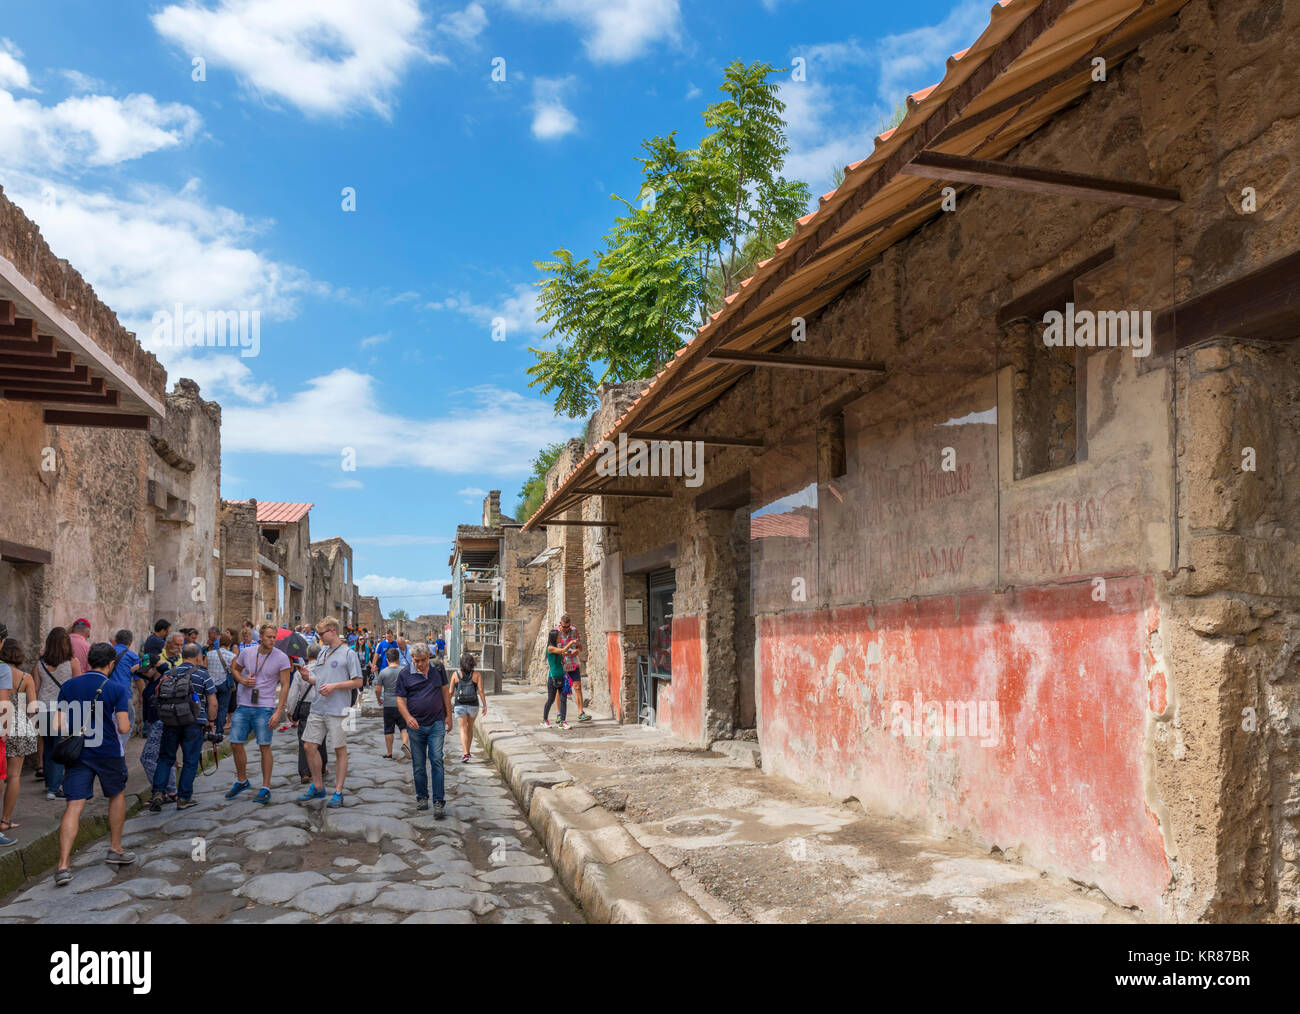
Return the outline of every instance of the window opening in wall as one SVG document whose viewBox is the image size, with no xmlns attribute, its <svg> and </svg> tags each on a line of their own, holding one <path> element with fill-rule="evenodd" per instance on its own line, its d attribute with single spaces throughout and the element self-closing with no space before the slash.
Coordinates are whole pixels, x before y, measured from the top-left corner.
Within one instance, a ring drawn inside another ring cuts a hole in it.
<svg viewBox="0 0 1300 1014">
<path fill-rule="evenodd" d="M 653 675 L 670 678 L 672 673 L 672 634 L 673 602 L 675 590 L 675 572 L 669 569 L 651 573 L 648 578 L 648 628 L 650 652 L 650 670 Z"/>
<path fill-rule="evenodd" d="M 1014 381 L 1013 412 L 1014 478 L 1020 480 L 1075 464 L 1078 456 L 1078 429 L 1077 350 L 1068 346 L 1048 347 L 1043 340 L 1044 323 L 1035 321 L 1026 330 L 1025 339 L 1027 346 L 1018 360 Z"/>
</svg>

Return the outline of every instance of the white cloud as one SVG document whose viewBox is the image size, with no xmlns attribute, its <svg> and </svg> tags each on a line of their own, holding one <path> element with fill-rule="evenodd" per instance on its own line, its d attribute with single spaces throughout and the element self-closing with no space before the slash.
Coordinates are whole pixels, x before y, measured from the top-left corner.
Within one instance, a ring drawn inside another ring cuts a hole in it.
<svg viewBox="0 0 1300 1014">
<path fill-rule="evenodd" d="M 332 488 L 344 490 L 358 490 L 364 488 L 364 483 L 356 479 L 344 479 L 329 483 Z"/>
<path fill-rule="evenodd" d="M 461 11 L 450 12 L 439 21 L 439 28 L 443 33 L 454 37 L 463 42 L 472 42 L 488 26 L 488 18 L 482 5 L 477 2 L 471 2 Z"/>
<path fill-rule="evenodd" d="M 92 77 L 74 69 L 64 69 L 59 72 L 68 82 L 75 92 L 104 92 L 108 90 L 107 84 L 100 79 Z"/>
<path fill-rule="evenodd" d="M 80 189 L 15 172 L 3 181 L 8 195 L 39 225 L 52 248 L 75 265 L 101 298 L 162 362 L 172 380 L 184 375 L 198 382 L 208 397 L 221 392 L 254 402 L 267 400 L 271 389 L 257 382 L 245 358 L 232 350 L 158 346 L 152 339 L 151 317 L 159 310 L 171 310 L 178 301 L 188 310 L 261 310 L 260 346 L 280 340 L 275 323 L 294 317 L 301 294 L 327 294 L 329 289 L 295 266 L 276 261 L 252 248 L 252 243 L 270 224 L 251 221 L 231 209 L 205 202 L 199 182 L 193 179 L 180 192 L 141 184 L 122 196 Z"/>
<path fill-rule="evenodd" d="M 577 117 L 564 105 L 564 94 L 573 83 L 573 76 L 557 79 L 535 78 L 533 82 L 533 119 L 531 127 L 533 136 L 540 140 L 556 140 L 577 130 L 578 124 Z"/>
<path fill-rule="evenodd" d="M 476 497 L 480 498 L 488 496 L 488 491 L 477 487 L 468 487 L 458 491 L 458 495 L 465 497 Z"/>
<path fill-rule="evenodd" d="M 588 58 L 599 63 L 623 63 L 640 56 L 659 41 L 680 42 L 681 20 L 678 0 L 506 0 L 508 6 L 519 13 L 544 19 L 569 22 L 579 30 Z"/>
<path fill-rule="evenodd" d="M 49 107 L 33 98 L 17 98 L 9 88 L 30 90 L 30 81 L 16 49 L 6 40 L 0 40 L 0 160 L 9 168 L 72 171 L 133 160 L 151 152 L 187 143 L 198 131 L 202 119 L 193 108 L 179 103 L 160 103 L 148 94 L 133 94 L 121 99 L 106 95 L 76 95 Z M 65 76 L 77 74 L 66 70 Z"/>
<path fill-rule="evenodd" d="M 538 288 L 530 283 L 518 283 L 510 294 L 501 298 L 493 305 L 475 303 L 468 293 L 460 292 L 441 300 L 431 301 L 421 305 L 420 309 L 437 310 L 453 310 L 466 316 L 488 329 L 492 329 L 497 319 L 504 321 L 505 341 L 519 335 L 534 337 L 544 334 L 549 328 L 538 320 Z"/>
<path fill-rule="evenodd" d="M 815 196 L 830 189 L 834 170 L 865 157 L 873 148 L 871 128 L 864 123 L 851 127 L 836 119 L 833 98 L 835 91 L 828 85 L 812 81 L 800 82 L 785 81 L 779 88 L 779 96 L 786 103 L 785 117 L 790 148 L 783 173 L 789 178 L 808 181 Z"/>
<path fill-rule="evenodd" d="M 361 594 L 369 596 L 411 596 L 420 595 L 441 596 L 443 584 L 449 583 L 449 578 L 418 580 L 401 577 L 393 577 L 369 574 L 360 578 L 357 582 Z"/>
<path fill-rule="evenodd" d="M 0 38 L 0 88 L 24 90 L 31 90 L 30 78 L 27 71 L 21 60 L 22 54 L 20 49 L 10 40 L 6 38 Z"/>
<path fill-rule="evenodd" d="M 902 102 L 907 94 L 937 82 L 943 75 L 948 57 L 972 44 L 989 23 L 989 0 L 963 0 L 939 23 L 884 37 L 875 45 L 880 64 L 878 92 L 881 102 L 890 110 Z"/>
<path fill-rule="evenodd" d="M 392 95 L 407 70 L 416 62 L 446 60 L 426 52 L 421 42 L 425 22 L 417 0 L 310 0 L 215 0 L 215 7 L 196 0 L 184 0 L 152 15 L 154 29 L 189 55 L 204 57 L 210 70 L 215 66 L 230 68 L 244 85 L 261 96 L 284 100 L 310 116 L 349 114 L 362 107 L 388 118 Z"/>
<path fill-rule="evenodd" d="M 360 343 L 360 347 L 363 349 L 375 346 L 383 343 L 387 341 L 391 338 L 391 332 L 384 332 L 384 333 L 372 335 L 363 339 Z"/>
<path fill-rule="evenodd" d="M 378 381 L 372 376 L 344 368 L 308 380 L 306 389 L 260 406 L 227 406 L 223 412 L 223 450 L 336 457 L 341 444 L 355 448 L 358 463 L 366 468 L 413 466 L 442 473 L 511 476 L 526 472 L 539 447 L 569 438 L 574 424 L 558 418 L 541 399 L 486 385 L 462 389 L 447 403 L 446 414 L 439 418 L 405 417 L 386 411 L 376 395 Z"/>
</svg>

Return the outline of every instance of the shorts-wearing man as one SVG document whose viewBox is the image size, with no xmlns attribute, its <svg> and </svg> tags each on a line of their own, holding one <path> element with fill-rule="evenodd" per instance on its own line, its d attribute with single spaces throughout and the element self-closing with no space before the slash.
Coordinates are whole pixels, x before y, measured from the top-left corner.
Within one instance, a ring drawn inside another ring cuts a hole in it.
<svg viewBox="0 0 1300 1014">
<path fill-rule="evenodd" d="M 403 667 L 398 664 L 400 656 L 396 649 L 392 648 L 388 651 L 387 665 L 376 679 L 375 687 L 377 699 L 383 710 L 383 727 L 385 740 L 386 758 L 391 759 L 393 755 L 393 741 L 395 732 L 399 732 L 404 753 L 407 757 L 411 756 L 407 726 L 398 709 L 396 697 L 396 686 Z"/>
<path fill-rule="evenodd" d="M 230 667 L 237 683 L 236 706 L 231 722 L 231 745 L 237 778 L 225 798 L 232 799 L 251 786 L 247 776 L 247 758 L 245 745 L 250 736 L 256 736 L 261 756 L 262 784 L 254 800 L 264 805 L 269 804 L 271 798 L 269 785 L 273 771 L 272 729 L 280 723 L 287 697 L 292 669 L 288 656 L 275 646 L 277 626 L 268 622 L 260 627 L 258 643 L 242 650 Z"/>
<path fill-rule="evenodd" d="M 302 738 L 312 776 L 312 785 L 298 800 L 304 802 L 324 796 L 321 749 L 333 749 L 336 757 L 335 791 L 326 806 L 342 807 L 347 764 L 346 736 L 344 722 L 351 703 L 350 691 L 361 686 L 360 664 L 355 651 L 340 637 L 340 622 L 332 617 L 322 620 L 318 628 L 322 647 L 316 661 L 308 672 L 299 671 L 317 690 Z"/>
</svg>

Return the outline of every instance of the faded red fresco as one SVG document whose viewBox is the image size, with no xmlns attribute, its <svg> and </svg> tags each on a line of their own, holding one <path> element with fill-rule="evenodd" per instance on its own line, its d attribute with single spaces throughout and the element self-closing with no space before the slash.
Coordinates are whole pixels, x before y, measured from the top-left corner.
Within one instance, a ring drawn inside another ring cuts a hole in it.
<svg viewBox="0 0 1300 1014">
<path fill-rule="evenodd" d="M 672 681 L 660 681 L 656 719 L 658 726 L 681 738 L 698 742 L 703 734 L 702 667 L 702 652 L 699 617 L 687 615 L 674 617 L 672 623 Z"/>
<path fill-rule="evenodd" d="M 1026 862 L 1097 884 L 1116 902 L 1156 910 L 1171 876 L 1158 821 L 1146 804 L 1143 751 L 1148 707 L 1163 710 L 1164 676 L 1147 645 L 1159 621 L 1150 581 L 1140 577 L 1107 579 L 1105 602 L 1094 601 L 1092 583 L 995 595 L 986 593 L 760 617 L 760 736 L 765 770 L 861 800 L 865 806 L 972 833 L 985 843 L 1019 847 Z M 946 702 L 983 703 L 986 724 L 960 731 Z M 926 701 L 944 702 L 943 727 L 927 716 Z M 983 737 L 996 714 L 997 734 Z"/>
<path fill-rule="evenodd" d="M 615 631 L 606 633 L 606 667 L 608 675 L 611 707 L 615 720 L 621 723 L 623 719 L 622 682 L 623 659 L 619 632 Z"/>
</svg>

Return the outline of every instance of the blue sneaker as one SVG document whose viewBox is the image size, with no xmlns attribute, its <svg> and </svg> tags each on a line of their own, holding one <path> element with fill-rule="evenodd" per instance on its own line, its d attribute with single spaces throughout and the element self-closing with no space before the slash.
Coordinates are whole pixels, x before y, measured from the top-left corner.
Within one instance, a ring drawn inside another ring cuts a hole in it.
<svg viewBox="0 0 1300 1014">
<path fill-rule="evenodd" d="M 246 780 L 244 781 L 238 781 L 234 782 L 230 790 L 225 795 L 225 799 L 232 799 L 238 796 L 241 792 L 250 787 L 250 782 Z"/>
<path fill-rule="evenodd" d="M 326 805 L 330 808 L 335 808 L 342 807 L 343 803 L 343 797 L 341 792 L 334 792 L 329 801 Z M 320 795 L 324 795 L 323 791 Z"/>
<path fill-rule="evenodd" d="M 17 839 L 5 835 L 0 832 L 0 847 L 5 847 L 17 844 Z M 340 798 L 340 806 L 341 804 L 341 798 L 336 793 L 336 798 Z"/>
<path fill-rule="evenodd" d="M 271 794 L 269 788 L 263 787 L 259 789 L 254 801 L 260 804 L 265 805 L 269 804 L 271 800 Z"/>
<path fill-rule="evenodd" d="M 297 800 L 299 802 L 307 802 L 319 798 L 323 798 L 326 794 L 323 789 L 317 789 L 314 785 L 309 785 L 308 790 L 300 795 Z"/>
</svg>

